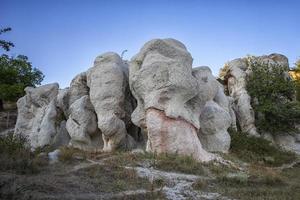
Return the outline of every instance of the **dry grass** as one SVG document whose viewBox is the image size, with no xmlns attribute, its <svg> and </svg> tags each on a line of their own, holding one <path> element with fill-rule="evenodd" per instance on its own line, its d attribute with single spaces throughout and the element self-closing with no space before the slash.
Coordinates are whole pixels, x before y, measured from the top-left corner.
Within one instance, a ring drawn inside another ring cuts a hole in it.
<svg viewBox="0 0 300 200">
<path fill-rule="evenodd" d="M 179 172 L 182 173 L 202 175 L 206 173 L 204 168 L 202 164 L 195 160 L 190 156 L 183 156 L 175 154 L 165 154 L 143 153 L 139 153 L 135 154 L 129 153 L 116 153 L 113 158 L 109 160 L 110 164 L 114 163 L 119 165 L 126 166 L 136 166 L 141 164 L 144 162 L 146 162 L 156 169 L 167 171 Z"/>
<path fill-rule="evenodd" d="M 81 160 L 85 160 L 88 156 L 89 157 L 88 153 L 85 152 L 75 148 L 71 147 L 68 147 L 64 146 L 66 147 L 61 147 L 60 150 L 59 157 L 59 161 L 63 162 L 64 163 L 72 163 L 76 157 L 81 158 Z"/>
<path fill-rule="evenodd" d="M 283 164 L 290 163 L 294 161 L 297 158 L 295 154 L 291 152 L 287 152 L 282 150 L 278 147 L 273 145 L 268 141 L 262 138 L 250 137 L 243 133 L 237 132 L 230 130 L 231 140 L 231 146 L 230 150 L 231 156 L 236 158 L 245 162 L 269 166 L 279 166 Z"/>
<path fill-rule="evenodd" d="M 10 135 L 0 137 L 0 164 L 1 162 L 0 169 L 2 171 L 10 171 L 15 172 L 18 174 L 34 174 L 39 172 L 41 167 L 42 167 L 48 164 L 48 162 L 38 157 L 32 152 L 31 152 L 30 148 L 27 144 L 27 139 L 24 137 L 20 135 L 14 136 L 13 133 L 9 134 Z"/>
</svg>

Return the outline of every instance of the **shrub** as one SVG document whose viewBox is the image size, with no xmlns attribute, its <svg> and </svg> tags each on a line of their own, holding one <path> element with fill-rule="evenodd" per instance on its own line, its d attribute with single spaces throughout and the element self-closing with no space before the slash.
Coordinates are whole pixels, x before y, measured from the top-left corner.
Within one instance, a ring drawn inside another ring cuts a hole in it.
<svg viewBox="0 0 300 200">
<path fill-rule="evenodd" d="M 286 67 L 278 65 L 255 61 L 250 60 L 249 63 L 251 67 L 252 72 L 247 79 L 247 89 L 252 100 L 251 104 L 255 111 L 256 125 L 260 131 L 269 132 L 273 134 L 285 132 L 293 130 L 296 122 L 300 121 L 300 103 L 297 101 L 292 101 L 294 97 L 295 93 L 295 82 L 288 77 L 287 78 L 287 74 Z"/>
</svg>

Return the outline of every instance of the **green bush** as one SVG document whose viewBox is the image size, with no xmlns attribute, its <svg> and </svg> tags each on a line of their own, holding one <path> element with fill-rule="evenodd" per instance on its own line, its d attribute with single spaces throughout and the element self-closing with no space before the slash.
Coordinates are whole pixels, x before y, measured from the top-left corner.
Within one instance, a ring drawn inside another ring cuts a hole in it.
<svg viewBox="0 0 300 200">
<path fill-rule="evenodd" d="M 251 65 L 252 72 L 247 79 L 247 89 L 252 100 L 251 104 L 255 111 L 255 115 L 256 125 L 259 131 L 272 133 L 273 134 L 287 132 L 294 130 L 295 123 L 300 121 L 300 103 L 297 101 L 293 101 L 295 93 L 296 86 L 294 81 L 287 76 L 287 71 L 286 67 L 273 64 L 266 63 L 255 61 L 249 61 L 250 67 Z"/>
</svg>

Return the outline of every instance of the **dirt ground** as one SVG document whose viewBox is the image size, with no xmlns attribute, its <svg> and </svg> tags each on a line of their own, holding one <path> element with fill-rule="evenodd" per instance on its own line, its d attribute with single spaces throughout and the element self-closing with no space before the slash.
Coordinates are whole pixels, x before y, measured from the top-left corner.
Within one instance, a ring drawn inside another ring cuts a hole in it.
<svg viewBox="0 0 300 200">
<path fill-rule="evenodd" d="M 19 174 L 11 170 L 4 170 L 0 172 L 0 199 L 19 199 L 26 200 L 43 199 L 60 200 L 64 199 L 68 200 L 115 199 L 295 199 L 299 199 L 300 195 L 300 165 L 295 163 L 293 166 L 283 166 L 283 168 L 269 168 L 265 167 L 255 168 L 249 165 L 240 163 L 231 165 L 210 164 L 204 165 L 187 160 L 180 160 L 183 166 L 176 166 L 177 164 L 173 157 L 155 157 L 142 154 L 123 153 L 119 154 L 111 154 L 99 155 L 87 158 L 80 157 L 74 155 L 71 159 L 42 166 L 38 173 L 30 174 Z M 266 176 L 261 176 L 260 172 L 266 174 Z"/>
</svg>

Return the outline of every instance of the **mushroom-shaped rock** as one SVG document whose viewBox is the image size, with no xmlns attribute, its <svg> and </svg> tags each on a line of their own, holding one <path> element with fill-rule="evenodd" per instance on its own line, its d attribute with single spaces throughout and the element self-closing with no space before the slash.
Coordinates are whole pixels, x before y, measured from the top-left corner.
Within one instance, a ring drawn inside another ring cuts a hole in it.
<svg viewBox="0 0 300 200">
<path fill-rule="evenodd" d="M 147 151 L 162 153 L 177 153 L 181 155 L 190 155 L 200 161 L 208 161 L 214 159 L 214 155 L 204 150 L 197 136 L 197 132 L 200 127 L 199 116 L 201 115 L 195 107 L 199 105 L 192 100 L 198 96 L 198 84 L 196 79 L 192 74 L 192 57 L 183 44 L 173 39 L 157 39 L 149 41 L 145 44 L 137 55 L 131 60 L 130 65 L 129 80 L 132 93 L 137 100 L 137 107 L 132 114 L 132 121 L 138 126 L 146 130 L 148 135 L 147 147 Z"/>
<path fill-rule="evenodd" d="M 98 128 L 101 130 L 104 143 L 103 151 L 112 151 L 118 148 L 132 148 L 135 144 L 134 139 L 128 134 L 125 122 L 131 121 L 127 118 L 131 115 L 126 113 L 130 107 L 127 103 L 132 103 L 127 100 L 126 93 L 128 91 L 128 65 L 115 53 L 106 53 L 97 57 L 94 63 L 94 66 L 87 71 L 87 84 L 90 90 L 89 93 L 90 99 L 96 113 L 98 121 Z"/>
</svg>

